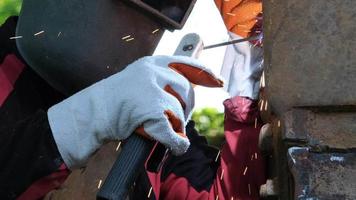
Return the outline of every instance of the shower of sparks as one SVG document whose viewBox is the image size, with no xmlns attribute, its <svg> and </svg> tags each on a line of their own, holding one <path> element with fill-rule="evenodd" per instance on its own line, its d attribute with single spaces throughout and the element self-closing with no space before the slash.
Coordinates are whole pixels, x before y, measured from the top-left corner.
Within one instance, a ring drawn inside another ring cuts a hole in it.
<svg viewBox="0 0 356 200">
<path fill-rule="evenodd" d="M 125 40 L 131 37 L 131 35 L 128 35 L 123 37 L 120 39 Z"/>
<path fill-rule="evenodd" d="M 161 29 L 154 29 L 156 30 L 152 31 L 152 34 L 158 33 L 157 32 Z"/>
<path fill-rule="evenodd" d="M 246 174 L 248 167 L 246 165 L 245 171 L 244 169 L 243 175 L 247 175 Z"/>
<path fill-rule="evenodd" d="M 215 159 L 215 161 L 216 163 L 220 154 L 220 149 Z"/>
<path fill-rule="evenodd" d="M 151 186 L 147 197 L 148 198 L 150 198 L 150 196 L 152 192 L 152 188 Z"/>
<path fill-rule="evenodd" d="M 261 100 L 260 111 L 262 111 L 263 110 L 264 100 Z"/>
<path fill-rule="evenodd" d="M 37 36 L 43 33 L 44 33 L 43 29 L 42 31 L 35 33 L 34 36 Z"/>
<path fill-rule="evenodd" d="M 224 179 L 223 178 L 224 173 L 224 169 L 222 169 L 222 174 L 221 172 L 220 180 Z"/>
<path fill-rule="evenodd" d="M 120 141 L 117 146 L 116 149 L 116 151 L 118 151 L 121 145 L 121 141 Z"/>
<path fill-rule="evenodd" d="M 102 184 L 102 180 L 99 180 L 99 182 L 97 187 L 99 190 Z"/>
<path fill-rule="evenodd" d="M 23 38 L 23 36 L 15 36 L 13 37 L 8 38 L 10 39 L 10 40 Z"/>
<path fill-rule="evenodd" d="M 255 118 L 255 128 L 257 128 L 257 118 Z"/>
<path fill-rule="evenodd" d="M 134 40 L 134 38 L 130 38 L 124 41 L 128 42 Z"/>
<path fill-rule="evenodd" d="M 264 110 L 267 111 L 268 107 L 268 101 L 266 99 Z"/>
</svg>

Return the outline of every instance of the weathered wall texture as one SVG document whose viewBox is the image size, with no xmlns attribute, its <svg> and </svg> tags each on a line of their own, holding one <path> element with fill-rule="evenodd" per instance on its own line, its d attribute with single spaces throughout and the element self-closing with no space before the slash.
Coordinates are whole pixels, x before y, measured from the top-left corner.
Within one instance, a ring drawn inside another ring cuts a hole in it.
<svg viewBox="0 0 356 200">
<path fill-rule="evenodd" d="M 356 25 L 355 21 L 356 15 L 356 0 L 264 0 L 264 10 L 265 58 L 266 82 L 269 98 L 274 110 L 280 113 L 287 107 L 291 105 L 309 106 L 322 105 L 356 105 L 356 99 Z"/>
<path fill-rule="evenodd" d="M 289 192 L 295 195 L 293 199 L 303 200 L 310 199 L 320 200 L 343 199 L 347 200 L 356 199 L 356 187 L 355 183 L 356 175 L 356 54 L 356 0 L 264 0 L 264 23 L 265 73 L 267 94 L 269 103 L 282 122 L 282 132 L 280 140 L 288 150 L 281 149 L 276 153 L 283 157 L 287 156 L 289 163 L 288 167 L 293 177 L 288 182 L 293 182 L 293 187 Z M 286 181 L 281 178 L 279 180 Z"/>
<path fill-rule="evenodd" d="M 113 142 L 103 146 L 90 160 L 86 168 L 85 169 L 77 170 L 73 171 L 62 186 L 57 190 L 55 190 L 48 194 L 45 199 L 48 200 L 95 200 L 100 180 L 102 180 L 101 186 L 102 185 L 114 162 L 115 161 L 120 150 L 116 151 L 119 142 Z"/>
</svg>

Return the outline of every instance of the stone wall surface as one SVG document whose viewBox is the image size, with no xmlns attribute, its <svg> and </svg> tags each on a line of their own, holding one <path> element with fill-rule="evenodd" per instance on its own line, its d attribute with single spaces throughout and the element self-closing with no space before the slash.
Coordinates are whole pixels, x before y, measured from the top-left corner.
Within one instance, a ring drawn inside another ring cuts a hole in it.
<svg viewBox="0 0 356 200">
<path fill-rule="evenodd" d="M 280 114 L 291 106 L 305 106 L 356 105 L 356 86 L 355 82 L 356 78 L 356 25 L 355 21 L 356 13 L 356 1 L 350 0 L 264 0 L 264 36 L 266 85 L 270 102 L 274 111 Z"/>
<path fill-rule="evenodd" d="M 264 23 L 265 77 L 267 98 L 272 110 L 281 121 L 281 133 L 274 145 L 274 156 L 277 164 L 285 163 L 287 155 L 288 165 L 287 167 L 293 176 L 287 181 L 284 177 L 279 177 L 280 185 L 292 185 L 288 192 L 294 194 L 293 199 L 303 200 L 356 199 L 356 104 L 356 0 L 264 0 Z M 288 194 L 280 199 L 289 199 Z M 281 195 L 287 191 L 280 191 Z M 281 172 L 276 172 L 281 176 Z"/>
</svg>

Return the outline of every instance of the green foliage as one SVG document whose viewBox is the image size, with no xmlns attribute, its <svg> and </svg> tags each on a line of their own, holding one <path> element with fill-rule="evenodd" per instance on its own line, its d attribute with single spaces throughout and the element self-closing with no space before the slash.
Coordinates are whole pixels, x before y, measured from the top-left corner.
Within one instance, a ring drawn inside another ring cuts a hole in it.
<svg viewBox="0 0 356 200">
<path fill-rule="evenodd" d="M 209 143 L 210 144 L 217 146 L 221 146 L 221 144 L 224 139 L 224 131 L 223 127 L 224 119 L 224 115 L 223 113 L 219 113 L 215 108 L 203 108 L 205 109 L 198 110 L 193 113 L 192 118 L 196 123 L 196 127 L 199 132 L 201 134 L 206 136 Z"/>
<path fill-rule="evenodd" d="M 22 0 L 0 0 L 0 24 L 3 24 L 8 17 L 11 16 L 15 15 L 19 15 L 20 10 L 21 8 Z"/>
</svg>

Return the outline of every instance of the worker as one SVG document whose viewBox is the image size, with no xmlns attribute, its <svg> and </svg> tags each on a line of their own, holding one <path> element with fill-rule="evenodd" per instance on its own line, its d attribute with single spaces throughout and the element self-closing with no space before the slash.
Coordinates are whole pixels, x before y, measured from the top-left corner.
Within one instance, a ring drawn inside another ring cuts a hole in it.
<svg viewBox="0 0 356 200">
<path fill-rule="evenodd" d="M 146 166 L 146 173 L 142 173 L 131 199 L 172 199 L 176 200 L 185 199 L 222 199 L 255 200 L 260 199 L 259 192 L 259 187 L 266 182 L 265 167 L 264 160 L 258 147 L 258 137 L 262 124 L 258 102 L 260 90 L 260 79 L 263 69 L 263 56 L 262 41 L 258 39 L 253 41 L 235 44 L 227 47 L 221 74 L 225 79 L 225 89 L 232 97 L 224 101 L 225 113 L 224 128 L 225 142 L 220 150 L 208 145 L 206 139 L 195 130 L 193 121 L 189 121 L 186 132 L 191 144 L 187 153 L 180 156 L 170 156 L 166 159 L 162 168 L 158 173 Z M 222 16 L 228 31 L 229 36 L 233 40 L 256 36 L 262 39 L 262 2 L 258 0 L 214 0 Z"/>
<path fill-rule="evenodd" d="M 1 162 L 0 179 L 0 199 L 37 199 L 39 194 L 30 189 L 38 190 L 38 186 L 30 186 L 38 180 L 43 187 L 44 192 L 48 192 L 50 185 L 43 184 L 41 178 L 51 175 L 59 178 L 60 182 L 64 180 L 69 169 L 84 167 L 88 159 L 105 141 L 126 138 L 135 131 L 157 140 L 171 149 L 173 154 L 179 155 L 186 152 L 190 142 L 185 135 L 184 127 L 194 105 L 194 98 L 192 86 L 189 82 L 200 85 L 214 85 L 218 86 L 222 84 L 207 68 L 192 58 L 175 56 L 155 56 L 142 58 L 132 63 L 124 70 L 94 84 L 82 90 L 67 98 L 49 85 L 46 79 L 36 74 L 32 68 L 25 63 L 13 40 L 9 40 L 15 33 L 17 17 L 10 17 L 1 28 L 1 66 L 0 70 L 1 100 L 0 117 L 1 121 L 0 132 L 0 158 Z M 206 73 L 206 78 L 202 78 L 202 71 Z"/>
<path fill-rule="evenodd" d="M 194 104 L 193 92 L 190 82 L 202 85 L 222 86 L 222 82 L 210 72 L 208 68 L 193 59 L 170 56 L 162 56 L 144 57 L 127 66 L 124 70 L 98 82 L 70 96 L 64 95 L 62 91 L 64 83 L 54 84 L 52 80 L 38 72 L 38 66 L 29 65 L 18 50 L 14 40 L 8 40 L 15 35 L 18 17 L 11 17 L 1 26 L 0 33 L 1 50 L 0 59 L 0 164 L 0 199 L 38 199 L 64 182 L 71 169 L 83 167 L 89 158 L 105 141 L 115 139 L 125 139 L 135 130 L 146 136 L 157 140 L 172 150 L 173 154 L 165 163 L 159 175 L 147 171 L 149 182 L 153 189 L 152 198 L 161 199 L 191 199 L 196 197 L 202 199 L 214 198 L 225 199 L 258 199 L 258 186 L 264 182 L 263 163 L 257 147 L 257 137 L 261 125 L 258 119 L 258 110 L 256 104 L 256 95 L 252 96 L 232 89 L 233 97 L 225 101 L 226 115 L 225 127 L 226 143 L 221 152 L 207 146 L 206 141 L 198 135 L 194 129 L 194 122 L 187 122 Z M 216 1 L 218 6 L 230 31 L 238 37 L 248 37 L 256 27 L 256 17 L 261 13 L 261 1 L 231 1 L 232 5 L 227 5 L 229 1 Z M 257 94 L 251 88 L 257 89 L 258 81 L 255 71 L 250 74 L 247 90 L 252 94 Z M 254 60 L 253 56 L 244 56 L 243 67 L 249 67 Z M 194 68 L 204 70 L 203 74 L 194 74 Z M 257 44 L 248 46 L 249 50 L 262 47 Z M 147 195 L 148 187 L 136 194 Z M 234 16 L 242 21 L 229 20 L 230 16 Z M 160 184 L 154 183 L 152 179 L 161 180 Z M 236 73 L 240 69 L 234 68 Z M 231 78 L 231 82 L 238 80 Z M 199 170 L 200 174 L 195 173 Z"/>
</svg>

